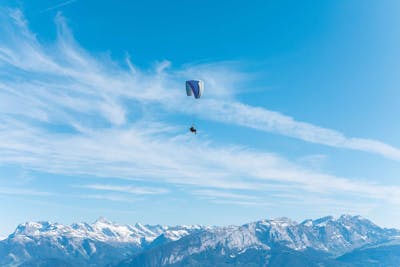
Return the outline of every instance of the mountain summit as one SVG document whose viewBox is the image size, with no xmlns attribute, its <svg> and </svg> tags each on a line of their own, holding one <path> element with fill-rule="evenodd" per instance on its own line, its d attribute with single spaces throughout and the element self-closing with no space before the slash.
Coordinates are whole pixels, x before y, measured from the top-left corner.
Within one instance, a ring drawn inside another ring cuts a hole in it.
<svg viewBox="0 0 400 267">
<path fill-rule="evenodd" d="M 136 266 L 279 266 L 283 262 L 296 262 L 293 266 L 328 266 L 353 266 L 352 260 L 371 262 L 365 252 L 385 248 L 384 253 L 395 254 L 399 242 L 400 230 L 382 228 L 359 216 L 343 215 L 336 219 L 330 216 L 314 220 L 308 220 L 298 223 L 287 218 L 267 219 L 238 226 L 219 227 L 191 226 L 177 226 L 143 225 L 138 223 L 134 225 L 120 225 L 101 218 L 92 223 L 76 223 L 69 226 L 51 222 L 29 222 L 19 225 L 7 239 L 0 241 L 0 266 L 7 266 Z"/>
</svg>

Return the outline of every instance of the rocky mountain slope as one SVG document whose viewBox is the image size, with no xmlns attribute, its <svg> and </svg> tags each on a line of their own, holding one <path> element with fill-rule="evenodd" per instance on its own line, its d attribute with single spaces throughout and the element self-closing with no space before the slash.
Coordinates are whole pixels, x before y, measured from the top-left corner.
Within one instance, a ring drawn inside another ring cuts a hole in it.
<svg viewBox="0 0 400 267">
<path fill-rule="evenodd" d="M 7 239 L 0 241 L 0 266 L 159 266 L 400 266 L 399 248 L 400 240 L 400 230 L 382 228 L 359 216 L 344 215 L 338 218 L 326 217 L 315 220 L 308 220 L 298 223 L 286 218 L 280 218 L 272 220 L 262 220 L 239 226 L 217 227 L 191 226 L 131 225 L 118 225 L 101 218 L 92 224 L 82 223 L 67 225 L 45 222 L 30 222 L 20 225 Z"/>
<path fill-rule="evenodd" d="M 264 220 L 239 226 L 216 228 L 186 236 L 175 242 L 168 243 L 155 249 L 144 252 L 122 262 L 117 266 L 247 266 L 280 266 L 285 262 L 293 261 L 290 266 L 332 266 L 346 266 L 352 262 L 336 260 L 335 258 L 359 248 L 369 245 L 396 239 L 400 231 L 392 229 L 384 229 L 359 216 L 350 216 L 344 215 L 339 218 L 327 217 L 316 220 L 307 220 L 301 223 L 297 223 L 285 218 L 273 220 Z"/>
<path fill-rule="evenodd" d="M 84 223 L 78 223 L 70 225 L 64 225 L 56 223 L 44 222 L 29 222 L 19 225 L 14 232 L 7 239 L 0 241 L 0 266 L 17 266 L 25 262 L 50 259 L 54 261 L 61 260 L 67 263 L 83 266 L 103 266 L 110 263 L 117 262 L 129 256 L 139 252 L 147 248 L 157 238 L 163 237 L 164 241 L 159 244 L 174 241 L 186 235 L 202 230 L 205 227 L 199 226 L 177 226 L 173 227 L 157 225 L 143 225 L 138 223 L 134 225 L 120 225 L 110 222 L 103 218 L 101 218 L 92 224 Z"/>
</svg>

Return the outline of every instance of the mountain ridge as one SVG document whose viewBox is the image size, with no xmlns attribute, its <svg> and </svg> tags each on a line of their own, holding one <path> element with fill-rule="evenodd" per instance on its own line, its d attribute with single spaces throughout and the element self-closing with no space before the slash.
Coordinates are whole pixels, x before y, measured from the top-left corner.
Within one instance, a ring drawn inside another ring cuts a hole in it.
<svg viewBox="0 0 400 267">
<path fill-rule="evenodd" d="M 0 241 L 0 266 L 51 266 L 51 263 L 57 262 L 79 266 L 212 266 L 219 262 L 225 262 L 226 266 L 242 266 L 243 262 L 251 263 L 255 266 L 262 266 L 267 263 L 280 262 L 286 258 L 290 261 L 299 262 L 319 262 L 321 266 L 348 266 L 346 260 L 358 259 L 367 255 L 361 248 L 365 247 L 370 251 L 378 250 L 393 254 L 396 250 L 400 234 L 399 230 L 391 228 L 381 228 L 362 216 L 343 215 L 337 218 L 328 216 L 313 220 L 309 218 L 299 223 L 288 218 L 265 219 L 240 225 L 220 226 L 188 225 L 169 226 L 140 224 L 128 225 L 120 225 L 101 217 L 92 223 L 74 223 L 69 225 L 47 222 L 28 222 L 21 224 L 5 239 Z M 379 244 L 387 244 L 384 250 Z M 258 259 L 258 262 L 249 262 L 253 259 Z M 346 257 L 346 253 L 353 253 Z M 216 262 L 209 261 L 213 258 Z"/>
</svg>

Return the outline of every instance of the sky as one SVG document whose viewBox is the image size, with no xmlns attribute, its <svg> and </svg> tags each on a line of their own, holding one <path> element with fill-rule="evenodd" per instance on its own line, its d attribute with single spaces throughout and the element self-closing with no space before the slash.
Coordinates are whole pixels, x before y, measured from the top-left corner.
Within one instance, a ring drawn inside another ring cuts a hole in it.
<svg viewBox="0 0 400 267">
<path fill-rule="evenodd" d="M 42 220 L 69 224 L 82 221 L 91 222 L 101 216 L 122 224 L 199 224 L 216 225 L 239 224 L 266 218 L 288 217 L 298 221 L 330 215 L 355 214 L 363 216 L 382 226 L 400 228 L 400 125 L 397 118 L 400 113 L 400 16 L 400 4 L 397 0 L 273 1 L 94 1 L 90 0 L 46 1 L 4 0 L 0 7 L 0 235 L 8 236 L 19 223 Z M 204 80 L 205 90 L 201 100 L 186 96 L 185 83 L 189 79 Z M 187 130 L 193 123 L 199 131 L 196 136 Z"/>
</svg>

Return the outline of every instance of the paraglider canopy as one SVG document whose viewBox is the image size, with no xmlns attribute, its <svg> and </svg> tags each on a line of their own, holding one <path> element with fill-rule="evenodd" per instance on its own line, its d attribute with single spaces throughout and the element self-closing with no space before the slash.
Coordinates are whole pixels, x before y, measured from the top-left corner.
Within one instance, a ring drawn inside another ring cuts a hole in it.
<svg viewBox="0 0 400 267">
<path fill-rule="evenodd" d="M 204 85 L 203 81 L 199 80 L 189 80 L 187 81 L 186 82 L 186 90 L 187 96 L 192 96 L 193 94 L 195 98 L 198 99 L 202 96 L 204 89 Z"/>
</svg>

